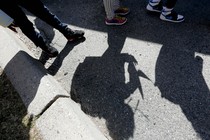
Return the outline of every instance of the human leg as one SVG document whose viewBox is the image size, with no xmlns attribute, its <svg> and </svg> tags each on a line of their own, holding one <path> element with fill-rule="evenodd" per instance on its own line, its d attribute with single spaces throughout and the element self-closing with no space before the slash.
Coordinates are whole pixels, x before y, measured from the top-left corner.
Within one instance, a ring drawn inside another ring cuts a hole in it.
<svg viewBox="0 0 210 140">
<path fill-rule="evenodd" d="M 173 9 L 177 1 L 178 0 L 166 0 L 165 4 L 163 4 L 162 0 L 149 0 L 149 2 L 146 8 L 148 11 L 153 12 L 161 13 L 160 15 L 160 19 L 166 21 L 180 23 L 178 22 L 183 22 L 184 20 L 184 16 L 177 14 Z"/>
<path fill-rule="evenodd" d="M 105 10 L 106 14 L 105 24 L 106 23 L 108 25 L 122 25 L 126 23 L 127 21 L 128 20 L 124 17 L 117 16 L 115 13 L 115 11 L 118 6 L 119 9 L 119 0 L 103 0 Z"/>
<path fill-rule="evenodd" d="M 106 14 L 106 18 L 110 20 L 114 18 L 115 15 L 114 10 L 113 0 L 103 0 L 105 10 Z"/>
<path fill-rule="evenodd" d="M 146 8 L 148 11 L 153 12 L 161 13 L 163 6 L 162 8 L 163 4 L 162 6 L 162 1 L 160 0 L 149 0 L 149 2 Z"/>
<path fill-rule="evenodd" d="M 65 24 L 62 22 L 60 20 L 57 16 L 50 12 L 50 10 L 39 0 L 35 0 L 31 1 L 27 0 L 20 0 L 20 5 L 22 6 L 35 15 L 50 25 L 58 30 L 66 37 L 68 41 L 73 41 L 82 38 L 84 35 L 84 31 L 77 30 L 73 30 L 69 28 L 68 28 L 67 24 Z"/>
<path fill-rule="evenodd" d="M 35 45 L 39 47 L 48 54 L 52 57 L 57 56 L 58 52 L 55 48 L 46 45 L 46 44 L 42 36 L 38 33 L 35 30 L 32 23 L 28 20 L 25 14 L 21 9 L 16 2 L 12 2 L 6 1 L 0 5 L 0 8 L 11 17 L 13 18 L 17 26 L 18 25 L 22 31 Z"/>
<path fill-rule="evenodd" d="M 160 16 L 160 19 L 166 21 L 180 23 L 178 22 L 183 22 L 184 20 L 184 16 L 181 15 L 176 13 L 173 9 L 174 8 L 177 1 L 178 0 L 167 0 L 165 6 L 164 4 L 163 9 Z"/>
</svg>

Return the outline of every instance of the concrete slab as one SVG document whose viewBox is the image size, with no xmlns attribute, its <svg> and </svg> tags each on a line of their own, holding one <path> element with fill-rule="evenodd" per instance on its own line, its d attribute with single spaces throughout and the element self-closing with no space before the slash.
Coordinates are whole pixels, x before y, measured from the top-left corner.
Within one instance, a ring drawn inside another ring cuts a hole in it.
<svg viewBox="0 0 210 140">
<path fill-rule="evenodd" d="M 60 52 L 59 56 L 51 61 L 47 61 L 49 69 L 66 91 L 72 94 L 74 99 L 80 103 L 81 107 L 94 121 L 107 137 L 114 140 L 123 139 L 127 140 L 152 139 L 191 139 L 195 140 L 206 139 L 210 139 L 210 115 L 209 111 L 210 101 L 209 91 L 210 83 L 209 71 L 210 67 L 209 46 L 210 42 L 209 37 L 209 15 L 210 9 L 207 0 L 200 1 L 192 0 L 190 7 L 188 1 L 178 1 L 175 9 L 186 17 L 185 23 L 175 24 L 164 22 L 159 19 L 159 15 L 150 15 L 145 12 L 147 1 L 141 1 L 137 0 L 129 1 L 125 1 L 132 12 L 127 17 L 129 22 L 123 26 L 113 27 L 104 25 L 105 14 L 102 1 L 88 0 L 75 1 L 64 0 L 60 1 L 43 1 L 50 9 L 54 13 L 63 21 L 70 25 L 70 27 L 85 30 L 86 42 L 77 44 L 66 43 L 65 38 L 61 38 L 61 34 L 47 25 L 42 24 L 32 15 L 28 15 L 39 29 L 46 37 Z M 133 67 L 133 60 L 139 63 Z"/>
<path fill-rule="evenodd" d="M 69 98 L 59 98 L 49 109 L 36 121 L 36 125 L 38 129 L 43 137 L 44 140 L 52 140 L 50 139 L 57 140 L 106 140 L 105 136 L 100 132 L 90 118 L 89 118 L 83 113 L 82 112 L 79 105 L 74 102 Z"/>
<path fill-rule="evenodd" d="M 210 138 L 210 115 L 208 108 L 210 104 L 209 87 L 209 40 L 209 9 L 207 0 L 201 1 L 192 0 L 190 7 L 187 1 L 178 1 L 175 10 L 186 17 L 185 23 L 175 24 L 164 22 L 159 19 L 159 15 L 148 14 L 145 9 L 147 1 L 132 0 L 134 1 L 124 0 L 132 12 L 127 17 L 129 22 L 122 26 L 106 26 L 104 23 L 105 13 L 102 1 L 91 0 L 87 2 L 85 0 L 75 1 L 64 0 L 61 2 L 55 1 L 45 2 L 48 7 L 63 21 L 67 23 L 73 28 L 85 29 L 86 41 L 74 47 L 72 44 L 64 44 L 62 40 L 53 40 L 53 42 L 59 46 L 65 45 L 65 48 L 73 48 L 67 49 L 68 55 L 60 53 L 59 57 L 64 59 L 57 59 L 52 63 L 51 70 L 55 64 L 61 64 L 55 71 L 55 77 L 67 91 L 72 94 L 74 99 L 79 102 L 85 112 L 90 115 L 97 125 L 104 130 L 104 134 L 114 140 L 123 139 L 127 140 L 152 139 L 193 139 L 197 140 Z M 42 28 L 45 34 L 53 32 L 47 28 Z M 132 60 L 139 63 L 132 68 Z M 60 35 L 55 32 L 55 38 Z M 69 72 L 64 77 L 63 72 Z M 198 58 L 195 53 L 199 53 Z M 144 99 L 142 98 L 143 93 Z"/>
<path fill-rule="evenodd" d="M 7 29 L 0 27 L 0 64 L 11 81 L 11 82 L 18 92 L 27 108 L 30 115 L 37 115 L 41 113 L 45 108 L 50 103 L 58 97 L 61 96 L 69 96 L 64 89 L 60 87 L 59 83 L 50 75 L 47 72 L 44 67 L 40 62 L 33 58 L 33 55 L 28 51 L 26 46 L 12 33 Z"/>
<path fill-rule="evenodd" d="M 105 136 L 99 131 L 95 125 L 87 115 L 81 111 L 80 106 L 70 99 L 69 95 L 67 93 L 52 76 L 48 74 L 44 67 L 38 60 L 33 58 L 33 54 L 28 50 L 26 45 L 21 41 L 17 37 L 14 33 L 7 29 L 0 27 L 0 65 L 4 70 L 13 85 L 17 91 L 20 95 L 23 101 L 27 108 L 29 115 L 41 115 L 35 122 L 37 130 L 38 130 L 43 140 L 50 140 L 48 139 L 61 140 L 106 140 Z"/>
</svg>

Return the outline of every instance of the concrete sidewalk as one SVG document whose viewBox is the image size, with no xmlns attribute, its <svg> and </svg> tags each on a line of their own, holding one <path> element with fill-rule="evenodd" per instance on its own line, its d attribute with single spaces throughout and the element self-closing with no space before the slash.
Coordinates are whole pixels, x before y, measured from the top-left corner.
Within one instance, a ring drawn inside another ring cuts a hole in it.
<svg viewBox="0 0 210 140">
<path fill-rule="evenodd" d="M 63 21 L 70 25 L 71 28 L 77 28 L 85 30 L 86 42 L 75 45 L 67 42 L 60 33 L 54 30 L 33 16 L 29 15 L 38 28 L 52 43 L 55 47 L 60 49 L 59 56 L 54 60 L 46 62 L 50 66 L 46 69 L 53 74 L 55 78 L 67 92 L 72 95 L 71 98 L 78 102 L 85 113 L 91 117 L 94 122 L 105 135 L 112 140 L 150 140 L 159 139 L 169 140 L 173 139 L 182 140 L 197 140 L 210 138 L 210 115 L 209 111 L 210 101 L 209 90 L 210 84 L 209 71 L 210 53 L 209 13 L 210 13 L 209 4 L 207 0 L 200 1 L 192 0 L 189 6 L 189 1 L 178 1 L 175 10 L 179 13 L 184 15 L 186 19 L 183 23 L 177 24 L 161 21 L 158 15 L 149 14 L 144 10 L 148 1 L 132 0 L 125 0 L 127 6 L 131 9 L 131 13 L 127 15 L 128 21 L 124 26 L 106 26 L 104 23 L 105 13 L 102 1 L 92 0 L 63 0 L 59 1 L 44 1 L 47 6 Z"/>
<path fill-rule="evenodd" d="M 0 65 L 21 97 L 28 111 L 29 116 L 37 117 L 36 122 L 36 127 L 40 133 L 41 137 L 45 140 L 53 139 L 58 140 L 93 140 L 106 139 L 104 136 L 97 128 L 87 115 L 82 112 L 79 105 L 72 101 L 69 97 L 69 95 L 52 76 L 48 74 L 44 67 L 37 59 L 33 58 L 33 54 L 29 51 L 26 45 L 11 31 L 0 26 Z"/>
<path fill-rule="evenodd" d="M 91 134 L 92 138 L 92 130 L 97 131 L 96 140 L 99 136 L 104 137 L 100 132 L 104 134 L 107 139 L 114 140 L 204 140 L 210 139 L 210 114 L 209 110 L 210 102 L 210 93 L 209 89 L 210 85 L 210 34 L 209 30 L 210 12 L 210 3 L 206 0 L 201 1 L 193 0 L 189 3 L 188 1 L 178 1 L 175 10 L 186 16 L 186 21 L 180 24 L 177 24 L 161 21 L 158 15 L 149 14 L 144 10 L 148 1 L 131 0 L 124 0 L 132 12 L 127 17 L 129 22 L 124 25 L 116 27 L 104 25 L 105 12 L 102 1 L 92 0 L 67 0 L 51 1 L 43 0 L 50 10 L 73 29 L 81 29 L 85 31 L 86 42 L 80 43 L 69 43 L 59 32 L 29 13 L 28 17 L 51 44 L 59 50 L 59 56 L 53 59 L 40 59 L 40 50 L 29 44 L 27 39 L 23 39 L 33 54 L 29 55 L 23 51 L 12 49 L 13 55 L 7 54 L 8 59 L 2 64 L 11 76 L 11 79 L 16 79 L 15 84 L 25 83 L 17 88 L 24 91 L 25 95 L 22 95 L 30 114 L 41 116 L 36 122 L 43 135 L 47 139 L 59 139 L 60 135 L 65 136 L 73 133 L 72 138 L 77 138 L 79 134 L 78 128 L 84 130 L 81 136 L 89 136 L 86 132 Z M 77 111 L 81 112 L 81 109 L 94 123 L 87 121 L 92 125 L 80 124 L 80 119 L 85 120 L 86 116 L 83 114 L 78 116 Z M 34 70 L 40 74 L 21 80 L 18 80 Z M 8 52 L 7 48 L 3 47 L 0 56 L 4 55 Z M 60 85 L 63 87 L 55 89 L 51 85 Z M 70 96 L 78 103 L 78 105 L 69 100 Z M 45 68 L 37 60 L 44 60 Z M 20 66 L 27 64 L 27 71 L 24 73 L 25 67 Z M 36 59 L 31 60 L 31 56 L 35 56 Z M 15 65 L 17 71 L 13 71 Z M 33 92 L 28 94 L 29 89 Z M 7 37 L 0 38 L 6 40 Z M 25 61 L 16 61 L 20 59 Z M 100 131 L 96 130 L 97 127 Z"/>
</svg>

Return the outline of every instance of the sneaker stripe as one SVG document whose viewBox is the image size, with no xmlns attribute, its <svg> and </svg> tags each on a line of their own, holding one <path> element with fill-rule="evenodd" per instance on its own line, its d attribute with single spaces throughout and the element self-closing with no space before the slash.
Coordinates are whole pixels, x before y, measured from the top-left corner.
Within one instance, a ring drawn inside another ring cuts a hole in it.
<svg viewBox="0 0 210 140">
<path fill-rule="evenodd" d="M 171 22 L 178 23 L 183 22 L 184 21 L 184 17 L 180 19 L 173 19 L 173 17 L 171 16 L 166 16 L 162 14 L 160 16 L 161 21 L 162 20 Z"/>
</svg>

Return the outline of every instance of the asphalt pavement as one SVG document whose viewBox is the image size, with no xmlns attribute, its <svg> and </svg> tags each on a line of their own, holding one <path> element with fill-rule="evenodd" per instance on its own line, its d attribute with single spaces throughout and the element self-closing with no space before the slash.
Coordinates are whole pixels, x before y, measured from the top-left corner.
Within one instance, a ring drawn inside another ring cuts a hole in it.
<svg viewBox="0 0 210 140">
<path fill-rule="evenodd" d="M 98 134 L 102 133 L 107 139 L 120 140 L 164 140 L 206 140 L 210 139 L 210 94 L 209 90 L 210 80 L 210 39 L 210 30 L 209 26 L 210 20 L 210 4 L 207 0 L 199 1 L 194 0 L 190 1 L 178 1 L 175 10 L 179 13 L 185 15 L 185 21 L 181 24 L 165 22 L 160 20 L 159 15 L 146 12 L 147 1 L 133 0 L 125 0 L 122 2 L 131 9 L 131 13 L 127 17 L 129 22 L 122 26 L 108 26 L 104 24 L 105 14 L 102 0 L 50 0 L 52 1 L 43 0 L 47 7 L 72 29 L 81 29 L 85 31 L 85 40 L 79 42 L 69 43 L 59 32 L 29 13 L 28 14 L 29 19 L 35 23 L 36 27 L 54 47 L 56 47 L 60 52 L 58 57 L 50 60 L 31 44 L 24 40 L 29 47 L 35 60 L 41 61 L 44 66 L 44 73 L 50 76 L 56 84 L 61 86 L 62 94 L 60 95 L 53 94 L 46 102 L 42 102 L 43 106 L 49 106 L 46 110 L 35 109 L 36 112 L 44 118 L 44 122 L 50 124 L 41 131 L 50 130 L 45 135 L 55 134 L 56 132 L 52 128 L 57 130 L 77 127 L 76 123 L 72 127 L 71 122 L 67 125 L 61 121 L 62 125 L 53 122 L 46 114 L 52 114 L 52 119 L 57 117 L 65 122 L 70 119 L 68 117 L 62 118 L 62 113 L 69 115 L 64 111 L 72 110 L 71 104 L 77 102 L 76 108 L 82 110 L 86 117 L 90 118 L 91 126 L 96 126 Z M 32 100 L 34 98 L 38 88 L 42 74 L 35 82 L 36 83 Z M 50 100 L 56 103 L 51 104 L 45 103 Z M 47 96 L 43 92 L 40 97 Z M 30 108 L 31 100 L 27 104 Z M 59 115 L 50 112 L 56 111 Z M 39 126 L 43 121 L 39 121 Z"/>
</svg>

